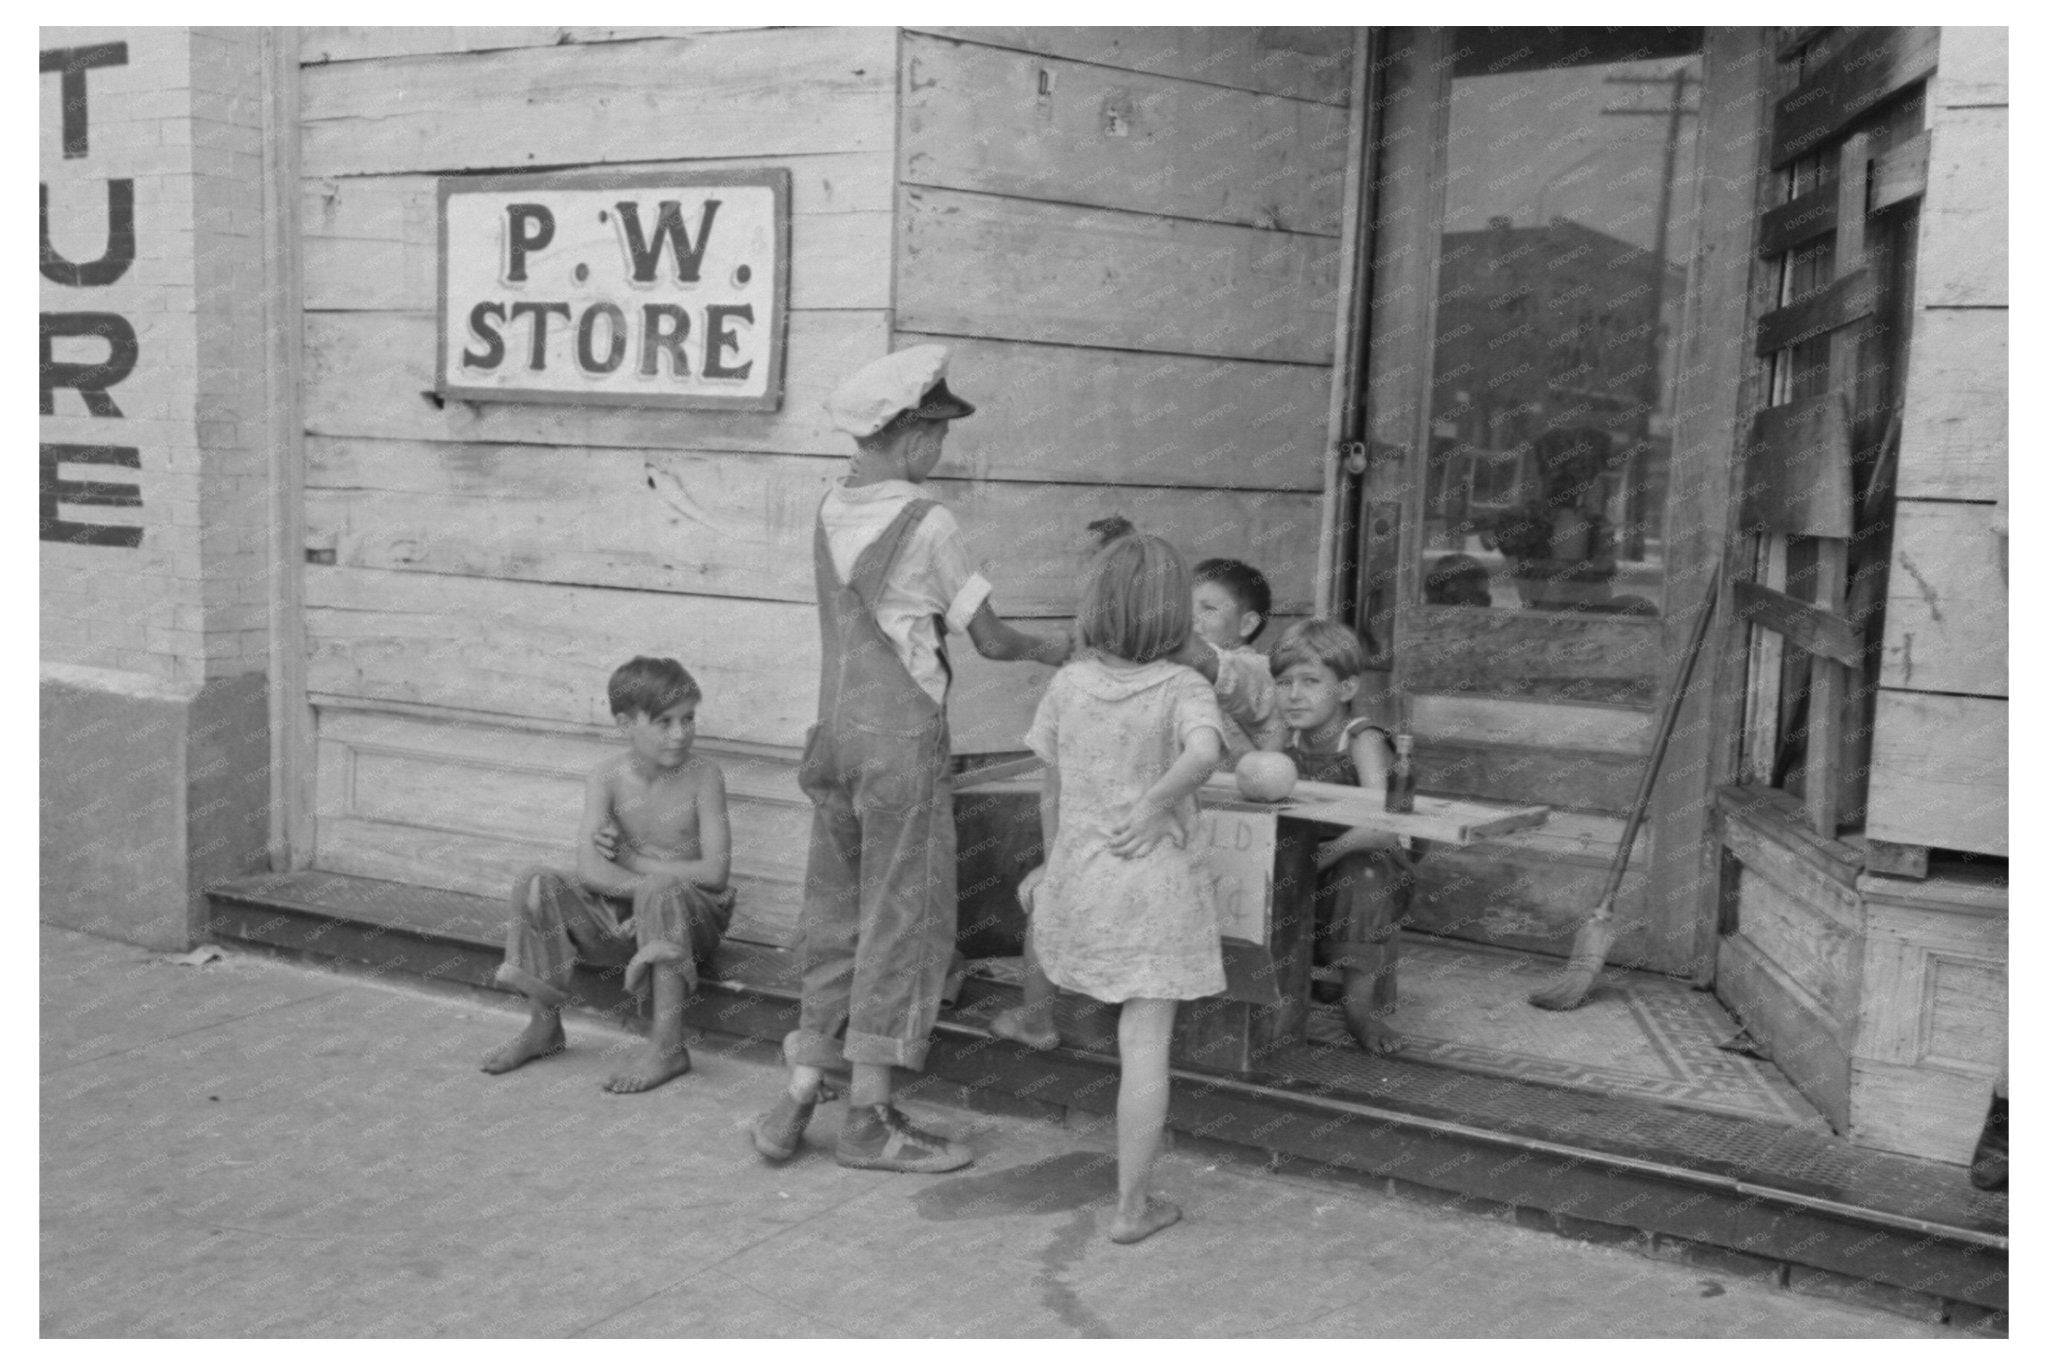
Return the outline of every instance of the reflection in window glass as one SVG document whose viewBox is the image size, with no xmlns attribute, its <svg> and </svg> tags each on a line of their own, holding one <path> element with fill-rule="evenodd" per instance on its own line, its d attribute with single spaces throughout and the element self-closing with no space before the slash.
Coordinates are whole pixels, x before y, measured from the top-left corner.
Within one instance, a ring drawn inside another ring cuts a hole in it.
<svg viewBox="0 0 2048 1365">
<path fill-rule="evenodd" d="M 1697 225 L 1694 190 L 1700 30 L 1460 30 L 1451 94 L 1426 497 L 1424 593 L 1428 603 L 1555 611 L 1656 615 L 1662 605 L 1664 518 L 1674 410 L 1676 343 Z"/>
</svg>

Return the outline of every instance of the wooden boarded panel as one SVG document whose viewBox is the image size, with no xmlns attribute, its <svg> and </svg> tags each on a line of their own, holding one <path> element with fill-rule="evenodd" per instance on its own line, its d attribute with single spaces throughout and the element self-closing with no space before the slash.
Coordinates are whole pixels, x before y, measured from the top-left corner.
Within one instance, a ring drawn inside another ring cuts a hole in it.
<svg viewBox="0 0 2048 1365">
<path fill-rule="evenodd" d="M 307 440 L 307 531 L 309 548 L 332 551 L 341 566 L 804 602 L 814 601 L 812 539 L 815 506 L 846 465 L 837 460 L 767 455 L 740 460 L 716 454 L 542 446 L 313 439 Z M 952 509 L 993 582 L 999 611 L 1028 616 L 1064 616 L 1074 610 L 1082 527 L 1101 511 L 1097 489 L 1056 484 L 975 483 L 937 478 L 929 492 Z M 1224 555 L 1260 564 L 1274 586 L 1279 611 L 1293 615 L 1310 610 L 1318 502 L 1311 494 L 1156 488 L 1123 503 L 1146 529 L 1171 539 L 1190 560 Z"/>
<path fill-rule="evenodd" d="M 2001 855 L 2008 853 L 2007 703 L 2003 699 L 1904 692 L 1885 688 L 1878 693 L 1866 834 L 1873 839 Z"/>
<path fill-rule="evenodd" d="M 1928 309 L 1914 316 L 1907 378 L 1898 475 L 1898 497 L 1992 501 L 2005 493 L 2008 451 L 2008 315 L 2004 309 Z"/>
<path fill-rule="evenodd" d="M 582 45 L 659 38 L 680 38 L 706 33 L 727 32 L 748 26 L 616 27 L 523 26 L 458 26 L 364 27 L 328 26 L 301 28 L 299 56 L 303 65 L 442 53 L 470 53 L 510 48 Z"/>
<path fill-rule="evenodd" d="M 1847 1037 L 1853 1033 L 1857 1011 L 1861 937 L 1796 895 L 1790 894 L 1748 869 L 1739 874 L 1736 891 L 1740 932 L 1745 940 L 1783 973 L 1799 983 L 1834 1024 L 1838 1036 Z"/>
<path fill-rule="evenodd" d="M 1758 224 L 1755 251 L 1760 258 L 1773 258 L 1833 232 L 1837 224 L 1837 190 L 1831 183 L 1809 191 L 1762 214 Z M 1929 136 L 1923 132 L 1876 153 L 1870 164 L 1868 210 L 1873 213 L 1922 196 L 1927 188 Z"/>
<path fill-rule="evenodd" d="M 1417 864 L 1417 889 L 1413 901 L 1413 927 L 1428 932 L 1555 955 L 1568 954 L 1573 936 L 1599 898 L 1606 873 L 1602 866 L 1504 858 L 1469 849 L 1435 848 Z M 1612 962 L 1637 962 L 1645 946 L 1645 872 L 1636 867 L 1625 877 L 1614 908 L 1621 932 Z"/>
<path fill-rule="evenodd" d="M 1854 532 L 1849 425 L 1845 399 L 1826 392 L 1758 412 L 1752 420 L 1749 440 L 1743 455 L 1743 488 L 1741 530 L 1845 538 Z"/>
<path fill-rule="evenodd" d="M 2008 303 L 2008 112 L 2002 108 L 1939 110 L 1931 130 L 1927 189 L 1920 216 L 1914 292 L 1920 307 L 1999 307 Z"/>
<path fill-rule="evenodd" d="M 547 732 L 324 707 L 319 716 L 318 864 L 323 868 L 502 899 L 519 870 L 537 863 L 571 868 L 585 774 L 618 749 L 604 734 Z M 800 899 L 811 807 L 795 784 L 793 759 L 774 760 L 702 746 L 725 772 L 733 837 L 733 878 L 740 897 L 731 937 L 780 945 L 791 940 Z"/>
<path fill-rule="evenodd" d="M 1306 28 L 1262 27 L 954 27 L 932 26 L 920 30 L 968 41 L 1124 69 L 1341 105 L 1348 101 L 1354 30 L 1342 27 Z"/>
<path fill-rule="evenodd" d="M 927 189 L 904 190 L 897 285 L 898 324 L 904 330 L 1201 355 L 1328 364 L 1333 343 L 1337 249 L 1330 238 Z"/>
<path fill-rule="evenodd" d="M 1810 153 L 1871 110 L 1934 71 L 1940 30 L 1932 28 L 1866 28 L 1847 40 L 1778 103 L 1773 123 L 1770 163 L 1774 168 Z"/>
<path fill-rule="evenodd" d="M 1414 752 L 1418 787 L 1435 794 L 1510 804 L 1541 804 L 1561 809 L 1619 814 L 1627 810 L 1639 781 L 1643 757 L 1598 750 L 1418 741 Z"/>
<path fill-rule="evenodd" d="M 435 320 L 432 313 L 310 314 L 305 318 L 304 421 L 308 433 L 329 436 L 694 450 L 764 451 L 848 456 L 853 442 L 831 426 L 824 401 L 847 374 L 890 349 L 886 312 L 792 312 L 788 335 L 787 387 L 780 412 L 682 411 L 563 404 L 435 402 Z"/>
<path fill-rule="evenodd" d="M 978 405 L 975 418 L 953 424 L 939 473 L 963 477 L 1120 485 L 1101 493 L 1106 510 L 1148 500 L 1154 487 L 1193 486 L 1321 492 L 1326 435 L 1329 368 L 961 338 L 898 332 L 897 347 L 937 341 L 953 348 L 948 385 Z M 1127 513 L 1143 525 L 1139 510 Z"/>
<path fill-rule="evenodd" d="M 506 582 L 475 578 L 307 566 L 308 691 L 314 696 L 403 703 L 544 720 L 609 724 L 604 682 L 615 667 L 636 654 L 674 655 L 692 669 L 706 693 L 699 724 L 706 737 L 797 747 L 815 716 L 818 650 L 815 608 L 806 605 Z"/>
<path fill-rule="evenodd" d="M 1732 609 L 1737 619 L 1766 629 L 1808 653 L 1845 665 L 1854 665 L 1862 660 L 1863 632 L 1838 613 L 1815 606 L 1749 580 L 1735 580 Z"/>
<path fill-rule="evenodd" d="M 1719 938 L 1715 993 L 1764 1046 L 1771 1059 L 1802 1094 L 1840 1131 L 1850 1127 L 1851 1062 L 1846 1046 L 1835 1031 L 1835 1025 L 1818 1003 L 1738 933 Z"/>
<path fill-rule="evenodd" d="M 1756 323 L 1755 353 L 1764 356 L 1810 341 L 1869 316 L 1875 307 L 1879 282 L 1869 269 L 1860 266 L 1793 303 L 1764 314 Z"/>
<path fill-rule="evenodd" d="M 1881 684 L 1892 688 L 1998 697 L 2008 695 L 2007 648 L 2008 593 L 2001 567 L 2006 547 L 1992 525 L 1996 509 L 1989 504 L 1902 501 L 1897 502 L 1886 612 Z"/>
<path fill-rule="evenodd" d="M 2007 1012 L 2008 921 L 2006 915 L 1957 914 L 1927 907 L 1880 902 L 1871 909 L 1865 972 L 1867 985 L 1856 1049 L 1858 1057 L 1913 1066 L 1925 1065 L 1976 1073 L 1989 1081 L 2004 1061 Z"/>
<path fill-rule="evenodd" d="M 332 178 L 302 182 L 301 200 L 303 306 L 310 311 L 433 311 L 438 299 L 438 234 L 435 178 L 406 175 Z M 792 172 L 790 305 L 793 310 L 888 308 L 890 300 L 893 221 L 891 167 L 885 154 L 850 154 L 837 156 L 749 159 L 744 165 L 786 168 Z M 740 163 L 714 160 L 634 167 L 636 173 L 713 171 Z"/>
<path fill-rule="evenodd" d="M 1406 702 L 1409 731 L 1419 740 L 1566 748 L 1629 754 L 1647 754 L 1655 727 L 1655 716 L 1633 708 L 1557 705 L 1495 698 L 1413 695 Z"/>
<path fill-rule="evenodd" d="M 1404 635 L 1397 661 L 1397 685 L 1404 691 L 1453 695 L 1463 693 L 1645 707 L 1654 706 L 1666 662 L 1660 620 L 1643 618 L 1597 617 L 1558 613 L 1485 613 L 1453 609 L 1418 607 L 1404 611 Z"/>
<path fill-rule="evenodd" d="M 302 173 L 311 176 L 466 170 L 888 150 L 894 135 L 896 33 L 887 28 L 789 29 L 719 33 L 585 48 L 575 45 L 313 66 L 304 71 L 300 120 Z"/>
<path fill-rule="evenodd" d="M 1235 91 L 920 35 L 906 37 L 900 159 L 905 183 L 1081 204 L 1334 236 L 1339 229 L 1348 127 L 1345 112 L 1331 106 Z"/>
</svg>

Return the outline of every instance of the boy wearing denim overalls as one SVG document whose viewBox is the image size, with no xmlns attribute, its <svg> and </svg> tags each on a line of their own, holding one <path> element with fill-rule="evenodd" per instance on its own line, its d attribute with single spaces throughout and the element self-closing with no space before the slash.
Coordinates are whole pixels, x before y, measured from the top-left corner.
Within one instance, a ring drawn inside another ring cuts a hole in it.
<svg viewBox="0 0 2048 1365">
<path fill-rule="evenodd" d="M 859 445 L 849 474 L 821 503 L 813 541 L 822 648 L 819 717 L 807 740 L 798 780 L 815 805 L 804 902 L 798 933 L 801 991 L 799 1025 L 784 1042 L 791 1075 L 786 1090 L 750 1127 L 755 1148 L 771 1162 L 794 1156 L 828 1073 L 851 1071 L 849 1106 L 835 1152 L 841 1165 L 866 1169 L 941 1173 L 968 1165 L 973 1155 L 963 1145 L 912 1126 L 890 1103 L 893 1067 L 921 1069 L 953 949 L 956 925 L 955 846 L 945 699 L 950 677 L 943 634 L 964 629 L 983 658 L 1062 664 L 1070 644 L 1014 630 L 999 618 L 952 515 L 917 489 L 939 462 L 949 422 L 975 411 L 944 385 L 948 349 L 928 344 L 887 355 L 855 372 L 828 401 L 834 423 Z"/>
</svg>

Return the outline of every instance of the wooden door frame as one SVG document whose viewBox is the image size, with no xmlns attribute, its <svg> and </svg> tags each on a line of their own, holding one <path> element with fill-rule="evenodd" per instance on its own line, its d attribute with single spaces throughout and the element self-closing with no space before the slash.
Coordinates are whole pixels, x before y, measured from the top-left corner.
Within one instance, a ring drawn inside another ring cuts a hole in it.
<svg viewBox="0 0 2048 1365">
<path fill-rule="evenodd" d="M 1524 616 L 1527 637 L 1592 637 L 1631 665 L 1612 680 L 1594 682 L 1580 700 L 1652 710 L 1658 704 L 1667 662 L 1681 648 L 1730 543 L 1730 493 L 1736 467 L 1757 176 L 1771 88 L 1767 30 L 1708 27 L 1705 35 L 1696 196 L 1701 222 L 1680 317 L 1677 410 L 1667 503 L 1664 611 L 1657 619 Z M 1366 209 L 1356 244 L 1358 286 L 1367 289 L 1367 326 L 1385 321 L 1383 300 L 1401 300 L 1418 318 L 1409 364 L 1373 367 L 1370 332 L 1362 334 L 1356 358 L 1368 465 L 1362 502 L 1397 501 L 1402 515 L 1395 558 L 1398 614 L 1390 660 L 1398 695 L 1431 690 L 1414 670 L 1417 638 L 1451 638 L 1476 612 L 1507 619 L 1506 609 L 1423 606 L 1416 537 L 1424 512 L 1439 252 L 1446 181 L 1436 155 L 1448 133 L 1449 103 L 1412 84 L 1414 71 L 1444 73 L 1449 57 L 1450 29 L 1383 29 L 1369 51 L 1385 102 L 1423 97 L 1430 111 L 1423 129 L 1397 140 L 1378 116 L 1365 121 L 1377 134 L 1362 144 L 1379 156 L 1352 200 Z M 1666 936 L 1643 952 L 1644 959 L 1683 964 L 1700 985 L 1712 980 L 1720 902 L 1720 855 L 1712 793 L 1732 772 L 1739 746 L 1726 716 L 1730 685 L 1725 659 L 1732 632 L 1712 630 L 1650 804 L 1648 909 L 1652 931 Z M 1346 545 L 1335 545 L 1325 600 L 1345 601 Z M 1332 475 L 1332 504 L 1346 492 L 1341 476 Z M 1739 706 L 1742 687 L 1736 676 L 1731 693 Z"/>
</svg>

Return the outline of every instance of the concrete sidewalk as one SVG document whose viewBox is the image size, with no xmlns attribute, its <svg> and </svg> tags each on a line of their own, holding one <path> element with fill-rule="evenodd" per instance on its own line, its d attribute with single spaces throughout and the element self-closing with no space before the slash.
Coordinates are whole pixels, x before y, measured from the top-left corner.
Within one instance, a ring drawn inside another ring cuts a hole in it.
<svg viewBox="0 0 2048 1365">
<path fill-rule="evenodd" d="M 524 1018 L 517 1005 L 237 956 L 201 968 L 46 925 L 41 928 L 42 1329 L 46 1336 L 1607 1336 L 1914 1337 L 1968 1334 L 1319 1180 L 1282 1176 L 1202 1150 L 1168 1153 L 1156 1185 L 1188 1210 L 1188 1221 L 1133 1249 L 1107 1242 L 1111 1132 L 918 1104 L 912 1110 L 975 1147 L 977 1166 L 953 1176 L 915 1177 L 841 1170 L 828 1155 L 841 1108 L 821 1109 L 805 1155 L 779 1170 L 753 1156 L 743 1127 L 781 1083 L 769 1049 L 702 1041 L 693 1075 L 645 1096 L 608 1096 L 597 1086 L 637 1038 L 572 1018 L 570 1052 L 501 1079 L 482 1076 L 475 1062 Z"/>
</svg>

